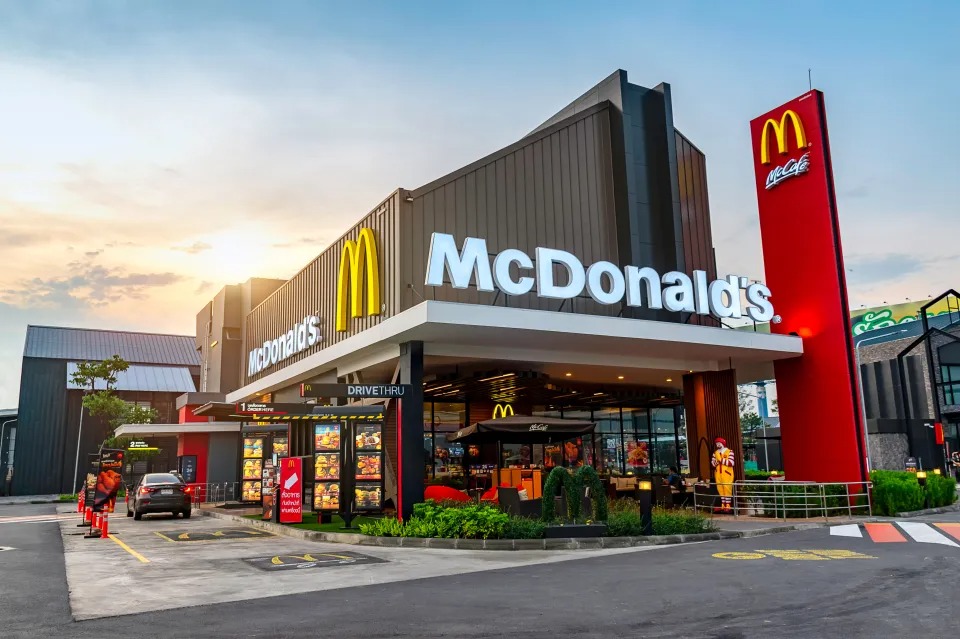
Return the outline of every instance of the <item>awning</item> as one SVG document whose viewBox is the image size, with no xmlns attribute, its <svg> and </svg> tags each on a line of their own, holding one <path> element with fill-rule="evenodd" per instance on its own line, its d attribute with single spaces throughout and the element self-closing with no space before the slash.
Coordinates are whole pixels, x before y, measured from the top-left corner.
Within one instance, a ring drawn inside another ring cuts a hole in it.
<svg viewBox="0 0 960 639">
<path fill-rule="evenodd" d="M 194 422 L 181 424 L 123 424 L 116 431 L 116 437 L 174 436 L 185 433 L 215 433 L 232 432 L 239 433 L 241 429 L 241 423 L 225 422 Z"/>
<path fill-rule="evenodd" d="M 117 382 L 113 389 L 120 391 L 171 392 L 195 392 L 196 389 L 188 367 L 130 365 L 127 370 L 116 373 Z M 72 376 L 76 371 L 79 365 L 75 362 L 67 362 L 66 383 L 68 390 L 79 390 L 82 388 L 72 382 Z M 95 390 L 103 390 L 107 387 L 99 381 L 95 386 Z"/>
<path fill-rule="evenodd" d="M 587 421 L 557 418 L 516 415 L 507 417 L 479 422 L 460 430 L 447 438 L 449 442 L 507 441 L 533 443 L 545 443 L 566 439 L 594 432 L 595 423 Z"/>
</svg>

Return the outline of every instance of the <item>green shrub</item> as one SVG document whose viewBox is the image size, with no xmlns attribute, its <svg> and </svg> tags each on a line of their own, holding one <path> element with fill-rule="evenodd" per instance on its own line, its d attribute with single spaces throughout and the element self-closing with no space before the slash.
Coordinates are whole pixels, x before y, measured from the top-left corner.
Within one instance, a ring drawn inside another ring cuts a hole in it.
<svg viewBox="0 0 960 639">
<path fill-rule="evenodd" d="M 78 494 L 59 494 L 59 502 L 67 502 L 76 501 L 78 498 Z"/>
<path fill-rule="evenodd" d="M 495 507 L 487 505 L 469 504 L 452 508 L 443 506 L 431 501 L 414 504 L 413 515 L 408 523 L 408 528 L 412 525 L 417 534 L 408 531 L 407 536 L 453 538 L 500 538 L 510 517 Z"/>
<path fill-rule="evenodd" d="M 583 487 L 589 487 L 591 490 L 591 498 L 593 509 L 593 519 L 600 521 L 606 521 L 608 518 L 608 504 L 604 487 L 595 469 L 590 466 L 582 466 L 576 471 L 575 475 L 579 482 L 580 490 L 577 494 L 578 497 L 584 494 Z"/>
<path fill-rule="evenodd" d="M 549 473 L 543 487 L 542 508 L 542 521 L 581 521 L 582 499 L 585 493 L 585 486 L 591 487 L 591 499 L 593 506 L 593 520 L 604 521 L 609 517 L 608 504 L 604 487 L 595 470 L 588 466 L 582 466 L 572 473 L 564 467 L 556 467 Z M 565 489 L 567 513 L 556 513 L 554 498 L 560 494 L 561 488 Z"/>
<path fill-rule="evenodd" d="M 639 504 L 636 500 L 628 498 L 618 498 L 620 499 L 615 499 L 609 502 L 609 511 L 611 515 L 614 514 L 627 512 L 634 513 L 639 513 L 640 508 Z"/>
<path fill-rule="evenodd" d="M 927 477 L 926 488 L 929 499 L 929 507 L 941 507 L 951 505 L 957 500 L 956 481 L 953 477 L 928 473 Z"/>
<path fill-rule="evenodd" d="M 750 470 L 748 469 L 744 471 L 744 476 L 746 480 L 768 480 L 772 473 L 768 471 L 754 470 Z"/>
<path fill-rule="evenodd" d="M 542 521 L 525 518 L 523 517 L 511 516 L 505 526 L 503 533 L 503 538 L 508 539 L 538 539 L 543 538 L 545 525 Z"/>
<path fill-rule="evenodd" d="M 643 528 L 642 518 L 638 508 L 636 512 L 625 510 L 611 512 L 607 521 L 607 535 L 616 537 L 629 536 L 642 536 Z"/>
<path fill-rule="evenodd" d="M 652 526 L 654 535 L 696 534 L 710 532 L 716 530 L 710 519 L 701 514 L 689 511 L 661 509 L 657 508 L 653 512 Z"/>
<path fill-rule="evenodd" d="M 875 513 L 887 516 L 894 516 L 899 513 L 919 510 L 924 507 L 924 494 L 919 484 L 915 473 L 900 471 L 892 471 L 874 470 L 870 475 L 873 486 L 873 504 Z"/>
<path fill-rule="evenodd" d="M 388 537 L 399 537 L 404 536 L 404 523 L 393 517 L 385 517 L 370 523 L 361 523 L 359 527 L 361 534 L 373 536 Z"/>
</svg>

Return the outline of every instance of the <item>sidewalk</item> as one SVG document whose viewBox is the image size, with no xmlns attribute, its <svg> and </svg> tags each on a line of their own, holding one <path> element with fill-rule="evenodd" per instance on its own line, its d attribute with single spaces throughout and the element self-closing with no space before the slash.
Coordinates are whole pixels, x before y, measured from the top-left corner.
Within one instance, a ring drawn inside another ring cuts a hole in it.
<svg viewBox="0 0 960 639">
<path fill-rule="evenodd" d="M 0 496 L 0 506 L 13 505 L 42 504 L 49 503 L 58 503 L 60 502 L 58 493 L 51 495 L 39 495 L 17 496 Z"/>
</svg>

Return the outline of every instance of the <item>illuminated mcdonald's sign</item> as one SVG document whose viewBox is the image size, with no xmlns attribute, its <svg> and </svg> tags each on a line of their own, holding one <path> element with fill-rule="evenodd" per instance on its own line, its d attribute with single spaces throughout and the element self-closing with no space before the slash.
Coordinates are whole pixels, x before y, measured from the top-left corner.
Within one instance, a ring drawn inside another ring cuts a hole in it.
<svg viewBox="0 0 960 639">
<path fill-rule="evenodd" d="M 499 417 L 503 417 L 512 416 L 515 414 L 512 405 L 508 404 L 501 404 L 497 403 L 494 408 L 492 419 L 496 419 Z"/>
<path fill-rule="evenodd" d="M 800 157 L 788 160 L 784 165 L 773 168 L 766 178 L 765 187 L 768 191 L 786 180 L 808 172 L 810 164 L 810 153 L 805 151 L 809 146 L 803 124 L 795 110 L 787 109 L 782 113 L 779 122 L 773 118 L 769 118 L 764 122 L 760 137 L 760 165 L 769 165 L 771 161 L 769 133 L 773 131 L 778 153 L 785 156 L 788 152 L 788 133 L 792 128 L 798 151 L 804 151 Z"/>
<path fill-rule="evenodd" d="M 787 139 L 787 126 L 788 120 L 792 123 L 798 150 L 807 148 L 808 144 L 803 125 L 801 120 L 795 111 L 789 109 L 784 111 L 779 122 L 770 117 L 765 121 L 761 134 L 760 163 L 765 165 L 771 163 L 768 135 L 769 131 L 773 130 L 779 154 L 784 155 L 788 154 Z"/>
<path fill-rule="evenodd" d="M 363 288 L 366 283 L 366 315 L 371 316 L 380 314 L 379 266 L 376 242 L 373 230 L 369 228 L 362 228 L 356 241 L 346 239 L 341 255 L 337 286 L 335 329 L 339 332 L 346 331 L 348 327 L 348 300 L 349 302 L 349 317 L 356 318 L 363 316 Z"/>
</svg>

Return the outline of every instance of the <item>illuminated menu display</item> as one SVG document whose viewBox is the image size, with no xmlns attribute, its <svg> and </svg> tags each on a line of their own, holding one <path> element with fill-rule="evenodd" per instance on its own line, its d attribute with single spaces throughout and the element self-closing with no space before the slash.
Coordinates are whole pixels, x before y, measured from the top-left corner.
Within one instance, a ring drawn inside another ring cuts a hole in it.
<svg viewBox="0 0 960 639">
<path fill-rule="evenodd" d="M 274 437 L 273 442 L 273 453 L 279 457 L 287 457 L 289 454 L 289 445 L 287 437 Z"/>
<path fill-rule="evenodd" d="M 378 452 L 377 454 L 358 454 L 356 457 L 356 474 L 355 476 L 357 481 L 379 480 L 382 478 L 381 463 L 381 456 Z"/>
<path fill-rule="evenodd" d="M 314 479 L 318 481 L 339 480 L 340 476 L 340 453 L 316 453 L 315 458 L 315 472 Z"/>
<path fill-rule="evenodd" d="M 355 425 L 354 442 L 354 508 L 359 511 L 372 511 L 381 509 L 383 496 L 382 441 L 382 424 L 359 423 Z"/>
<path fill-rule="evenodd" d="M 358 483 L 355 488 L 355 508 L 358 510 L 380 510 L 381 508 L 383 490 L 382 485 L 378 483 L 368 484 L 362 484 Z"/>
<path fill-rule="evenodd" d="M 340 484 L 337 482 L 316 482 L 314 490 L 314 511 L 338 511 L 340 508 Z"/>
<path fill-rule="evenodd" d="M 243 443 L 243 459 L 262 459 L 263 455 L 264 439 L 260 437 L 255 438 L 244 438 Z"/>
<path fill-rule="evenodd" d="M 357 424 L 355 434 L 355 449 L 359 451 L 380 451 L 382 439 L 382 428 L 380 424 Z"/>
<path fill-rule="evenodd" d="M 263 467 L 263 461 L 260 459 L 247 459 L 243 461 L 242 472 L 242 478 L 245 480 L 261 479 Z"/>
<path fill-rule="evenodd" d="M 340 451 L 341 428 L 340 424 L 317 424 L 315 427 L 315 451 Z"/>
<path fill-rule="evenodd" d="M 242 501 L 261 501 L 261 481 L 242 481 Z"/>
</svg>

